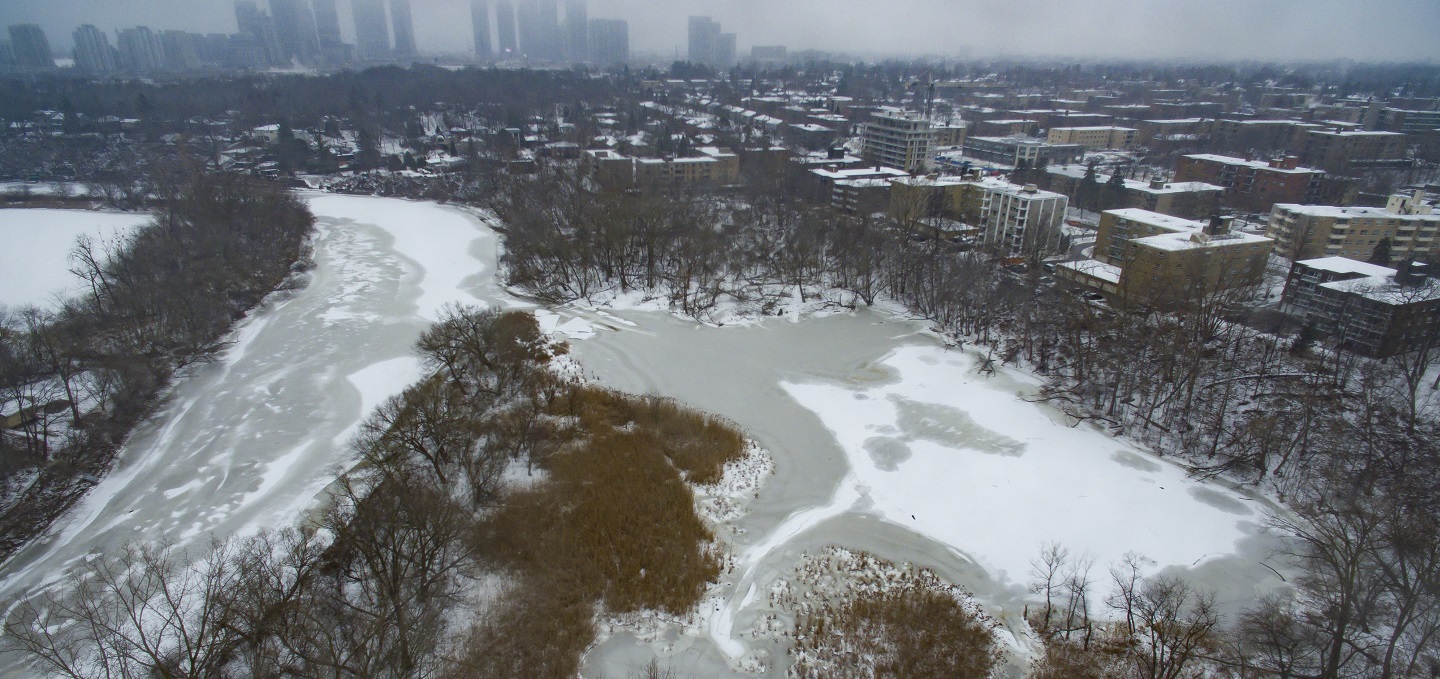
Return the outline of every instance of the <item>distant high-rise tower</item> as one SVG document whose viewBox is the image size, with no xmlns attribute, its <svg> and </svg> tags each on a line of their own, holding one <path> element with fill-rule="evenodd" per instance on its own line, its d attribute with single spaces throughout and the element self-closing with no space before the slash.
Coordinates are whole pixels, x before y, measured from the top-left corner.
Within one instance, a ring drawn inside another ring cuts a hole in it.
<svg viewBox="0 0 1440 679">
<path fill-rule="evenodd" d="M 488 0 L 471 0 L 472 28 L 473 32 L 474 48 L 477 59 L 482 60 L 487 60 L 491 57 L 492 51 L 490 36 L 489 7 Z"/>
<path fill-rule="evenodd" d="M 714 57 L 713 65 L 719 68 L 730 68 L 736 64 L 737 54 L 737 37 L 735 33 L 721 33 L 717 42 Z"/>
<path fill-rule="evenodd" d="M 269 14 L 259 9 L 254 0 L 237 0 L 234 5 L 237 20 L 238 32 L 254 49 L 259 49 L 268 63 L 279 63 L 284 61 L 284 54 L 279 42 L 274 23 Z"/>
<path fill-rule="evenodd" d="M 568 59 L 573 62 L 585 62 L 591 58 L 589 35 L 590 28 L 587 9 L 585 0 L 566 0 L 565 7 L 565 46 Z"/>
<path fill-rule="evenodd" d="M 521 49 L 530 59 L 553 60 L 564 58 L 558 21 L 558 5 L 556 0 L 522 0 L 518 14 L 518 25 Z"/>
<path fill-rule="evenodd" d="M 497 48 L 503 54 L 513 55 L 518 52 L 515 10 L 511 0 L 496 0 L 495 5 L 496 24 L 498 41 Z"/>
<path fill-rule="evenodd" d="M 107 74 L 117 70 L 116 56 L 106 34 L 93 25 L 86 24 L 79 27 L 72 33 L 75 45 L 74 54 L 77 67 L 83 71 L 92 74 Z"/>
<path fill-rule="evenodd" d="M 720 38 L 720 24 L 707 16 L 690 16 L 688 27 L 688 60 L 693 63 L 711 65 L 715 64 L 718 45 Z"/>
<path fill-rule="evenodd" d="M 623 20 L 601 19 L 590 20 L 589 42 L 592 61 L 602 66 L 609 66 L 629 62 L 628 23 Z"/>
<path fill-rule="evenodd" d="M 133 28 L 117 30 L 117 41 L 121 64 L 123 68 L 135 73 L 149 73 L 162 68 L 166 63 L 162 44 L 158 36 L 145 26 Z"/>
<path fill-rule="evenodd" d="M 383 0 L 353 0 L 352 6 L 354 17 L 357 50 L 361 58 L 372 61 L 386 60 L 391 57 L 391 47 L 388 24 Z"/>
<path fill-rule="evenodd" d="M 163 55 L 163 67 L 175 71 L 188 71 L 200 68 L 201 61 L 196 41 L 197 35 L 183 31 L 173 30 L 165 30 L 158 35 Z"/>
<path fill-rule="evenodd" d="M 311 61 L 320 51 L 320 40 L 315 33 L 315 15 L 310 13 L 310 5 L 303 0 L 270 0 L 270 12 L 275 18 L 275 34 L 280 40 L 280 49 L 284 50 L 286 59 L 298 59 L 302 61 Z"/>
<path fill-rule="evenodd" d="M 336 0 L 311 0 L 312 9 L 315 20 L 317 37 L 322 49 L 343 44 L 339 15 Z"/>
<path fill-rule="evenodd" d="M 412 58 L 418 55 L 410 4 L 409 0 L 390 0 L 391 20 L 396 56 L 402 58 Z"/>
<path fill-rule="evenodd" d="M 54 57 L 47 39 L 42 29 L 37 24 L 18 24 L 7 27 L 11 40 L 11 48 L 16 65 L 22 68 L 47 69 L 55 67 Z"/>
</svg>

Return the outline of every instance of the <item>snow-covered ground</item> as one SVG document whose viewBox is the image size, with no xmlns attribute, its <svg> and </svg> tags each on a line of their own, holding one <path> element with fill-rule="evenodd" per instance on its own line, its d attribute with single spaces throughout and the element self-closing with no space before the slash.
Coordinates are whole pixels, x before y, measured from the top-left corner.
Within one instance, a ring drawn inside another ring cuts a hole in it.
<svg viewBox="0 0 1440 679">
<path fill-rule="evenodd" d="M 90 236 L 100 243 L 122 236 L 150 219 L 148 214 L 23 208 L 19 209 L 0 209 L 0 294 L 0 305 L 11 307 L 26 305 L 51 306 L 60 298 L 72 295 L 81 290 L 82 282 L 70 272 L 69 254 L 81 236 Z"/>
</svg>

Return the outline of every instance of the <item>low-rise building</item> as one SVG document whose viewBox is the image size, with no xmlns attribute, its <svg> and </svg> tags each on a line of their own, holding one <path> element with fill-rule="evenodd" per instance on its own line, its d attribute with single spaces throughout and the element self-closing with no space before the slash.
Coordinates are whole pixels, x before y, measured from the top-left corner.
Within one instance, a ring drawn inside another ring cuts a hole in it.
<svg viewBox="0 0 1440 679">
<path fill-rule="evenodd" d="M 1047 142 L 1053 144 L 1077 144 L 1089 149 L 1129 149 L 1134 145 L 1137 131 L 1135 128 L 1111 126 L 1091 126 L 1087 127 L 1053 127 L 1048 130 Z"/>
<path fill-rule="evenodd" d="M 1354 130 L 1349 131 L 1313 130 L 1306 131 L 1304 146 L 1301 155 L 1301 162 L 1327 169 L 1344 169 L 1354 165 L 1373 165 L 1404 160 L 1407 147 L 1405 134 L 1397 132 Z"/>
<path fill-rule="evenodd" d="M 1369 356 L 1384 357 L 1434 343 L 1440 331 L 1440 282 L 1429 277 L 1406 261 L 1397 269 L 1340 257 L 1299 260 L 1293 264 L 1282 297 L 1282 309 L 1335 339 L 1341 346 Z"/>
<path fill-rule="evenodd" d="M 739 157 L 727 149 L 715 147 L 700 147 L 696 149 L 698 156 L 673 158 L 632 158 L 608 149 L 586 150 L 580 154 L 582 171 L 603 188 L 623 188 L 636 185 L 653 186 L 667 184 L 731 184 L 739 179 Z"/>
<path fill-rule="evenodd" d="M 977 136 L 1005 137 L 1014 136 L 1026 136 L 1034 134 L 1040 125 L 1036 120 L 1028 119 L 1005 118 L 1003 119 L 981 120 L 976 121 L 970 134 Z"/>
<path fill-rule="evenodd" d="M 1294 260 L 1331 256 L 1370 259 L 1381 242 L 1388 239 L 1389 257 L 1395 261 L 1407 258 L 1429 260 L 1436 251 L 1436 236 L 1440 223 L 1440 215 L 1430 214 L 1428 203 L 1414 201 L 1414 197 L 1401 196 L 1398 200 L 1394 197 L 1386 207 L 1347 207 L 1280 203 L 1273 206 L 1266 234 L 1276 239 L 1280 254 Z"/>
<path fill-rule="evenodd" d="M 1266 237 L 1232 231 L 1217 217 L 1208 222 L 1188 220 L 1139 209 L 1106 210 L 1101 216 L 1092 260 L 1062 263 L 1056 270 L 1057 277 L 1083 287 L 1094 289 L 1121 303 L 1165 307 L 1224 291 L 1257 286 L 1262 282 L 1273 241 Z"/>
<path fill-rule="evenodd" d="M 1299 166 L 1297 158 L 1291 156 L 1266 162 L 1211 154 L 1191 154 L 1178 158 L 1175 181 L 1182 182 L 1198 181 L 1221 186 L 1225 189 L 1221 201 L 1225 206 L 1255 212 L 1268 211 L 1275 203 L 1319 203 L 1325 173 L 1321 170 Z"/>
<path fill-rule="evenodd" d="M 1022 163 L 1030 168 L 1055 164 L 1079 163 L 1084 157 L 1084 147 L 1077 144 L 1053 144 L 1029 137 L 1014 136 L 1010 137 L 968 137 L 964 142 L 963 151 L 966 156 L 1012 168 L 1019 167 Z"/>
<path fill-rule="evenodd" d="M 887 212 L 892 222 L 906 228 L 923 227 L 948 222 L 968 224 L 979 224 L 985 185 L 1001 185 L 1007 183 L 997 179 L 976 180 L 957 176 L 931 176 L 927 177 L 902 177 L 891 180 Z"/>
<path fill-rule="evenodd" d="M 842 185 L 841 182 L 852 182 L 868 180 L 881 180 L 886 188 L 886 195 L 888 201 L 888 183 L 891 179 L 910 177 L 904 170 L 884 166 L 875 165 L 840 169 L 817 168 L 807 171 L 800 185 L 802 197 L 815 204 L 827 204 L 840 209 L 848 209 L 846 191 L 855 194 L 865 185 L 851 183 Z"/>
<path fill-rule="evenodd" d="M 1147 181 L 1123 179 L 1125 207 L 1137 208 L 1188 219 L 1198 219 L 1207 218 L 1217 212 L 1224 189 L 1218 185 L 1201 182 L 1178 182 L 1153 179 Z M 1087 166 L 1071 164 L 1046 167 L 1045 177 L 1048 182 L 1047 188 L 1072 196 L 1076 195 L 1087 171 Z M 1105 186 L 1110 180 L 1110 175 L 1096 174 L 1096 182 Z"/>
</svg>

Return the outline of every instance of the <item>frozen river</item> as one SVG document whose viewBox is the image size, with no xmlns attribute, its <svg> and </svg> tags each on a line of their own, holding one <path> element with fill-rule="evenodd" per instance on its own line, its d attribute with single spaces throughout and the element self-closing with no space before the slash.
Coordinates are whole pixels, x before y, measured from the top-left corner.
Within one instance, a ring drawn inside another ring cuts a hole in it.
<svg viewBox="0 0 1440 679">
<path fill-rule="evenodd" d="M 1095 580 L 1130 550 L 1149 558 L 1152 570 L 1186 570 L 1234 604 L 1273 584 L 1259 501 L 1219 486 L 1188 481 L 1178 467 L 1094 429 L 1069 427 L 1055 412 L 1021 398 L 1037 387 L 1032 377 L 1003 370 L 991 379 L 977 376 L 972 356 L 947 347 L 920 324 L 877 311 L 718 329 L 657 312 L 560 312 L 568 328 L 593 323 L 595 336 L 574 342 L 574 357 L 603 384 L 632 392 L 662 394 L 731 418 L 772 452 L 777 469 L 732 538 L 739 565 L 707 603 L 702 628 L 669 631 L 658 641 L 642 642 L 622 632 L 596 647 L 586 661 L 586 675 L 626 676 L 656 654 L 682 675 L 726 676 L 744 661 L 769 658 L 770 676 L 783 675 L 782 646 L 747 633 L 764 608 L 762 593 L 805 552 L 833 543 L 927 566 L 974 592 L 1004 624 L 1016 625 L 1027 594 L 1028 564 L 1044 542 L 1055 541 L 1096 558 Z M 320 222 L 313 279 L 306 288 L 251 315 L 226 358 L 179 382 L 166 406 L 132 436 L 115 471 L 44 539 L 19 552 L 0 572 L 0 596 L 15 596 L 49 584 L 80 560 L 134 539 L 200 545 L 207 539 L 291 524 L 350 460 L 345 444 L 364 412 L 420 375 L 410 345 L 447 301 L 525 307 L 496 286 L 496 235 L 468 212 L 427 203 L 315 194 L 308 199 Z"/>
<path fill-rule="evenodd" d="M 27 546 L 5 563 L 0 575 L 0 597 L 9 598 L 48 586 L 88 556 L 108 552 L 129 541 L 169 542 L 202 549 L 212 537 L 251 534 L 259 528 L 289 526 L 351 460 L 345 444 L 365 412 L 421 375 L 411 350 L 412 344 L 446 302 L 502 302 L 506 297 L 494 283 L 497 237 L 467 212 L 434 204 L 314 194 L 308 200 L 318 219 L 314 268 L 309 284 L 291 297 L 273 300 L 241 324 L 235 345 L 218 361 L 181 378 L 160 411 L 137 429 L 122 450 L 116 468 L 41 540 Z"/>
</svg>

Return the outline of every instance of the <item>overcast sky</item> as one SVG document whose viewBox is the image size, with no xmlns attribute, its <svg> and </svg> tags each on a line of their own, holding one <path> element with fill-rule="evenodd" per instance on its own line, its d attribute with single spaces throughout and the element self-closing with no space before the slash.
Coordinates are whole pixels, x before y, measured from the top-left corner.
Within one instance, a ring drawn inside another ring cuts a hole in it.
<svg viewBox="0 0 1440 679">
<path fill-rule="evenodd" d="M 1167 58 L 1293 60 L 1349 58 L 1361 61 L 1415 60 L 1434 61 L 1440 57 L 1440 0 L 589 0 L 589 17 L 628 19 L 633 53 L 655 53 L 666 59 L 684 55 L 687 15 L 707 14 L 721 22 L 723 30 L 736 32 L 741 56 L 753 45 L 782 44 L 793 50 L 810 48 L 857 54 L 928 54 L 952 57 L 1010 55 L 1092 58 Z M 90 22 L 106 30 L 137 25 L 203 32 L 236 31 L 232 0 L 0 0 L 0 25 L 27 22 L 42 24 L 55 50 L 69 53 L 73 28 Z M 464 52 L 470 49 L 468 0 L 412 0 L 418 43 L 427 52 Z M 353 34 L 348 0 L 340 0 L 342 25 L 348 40 Z"/>
</svg>

